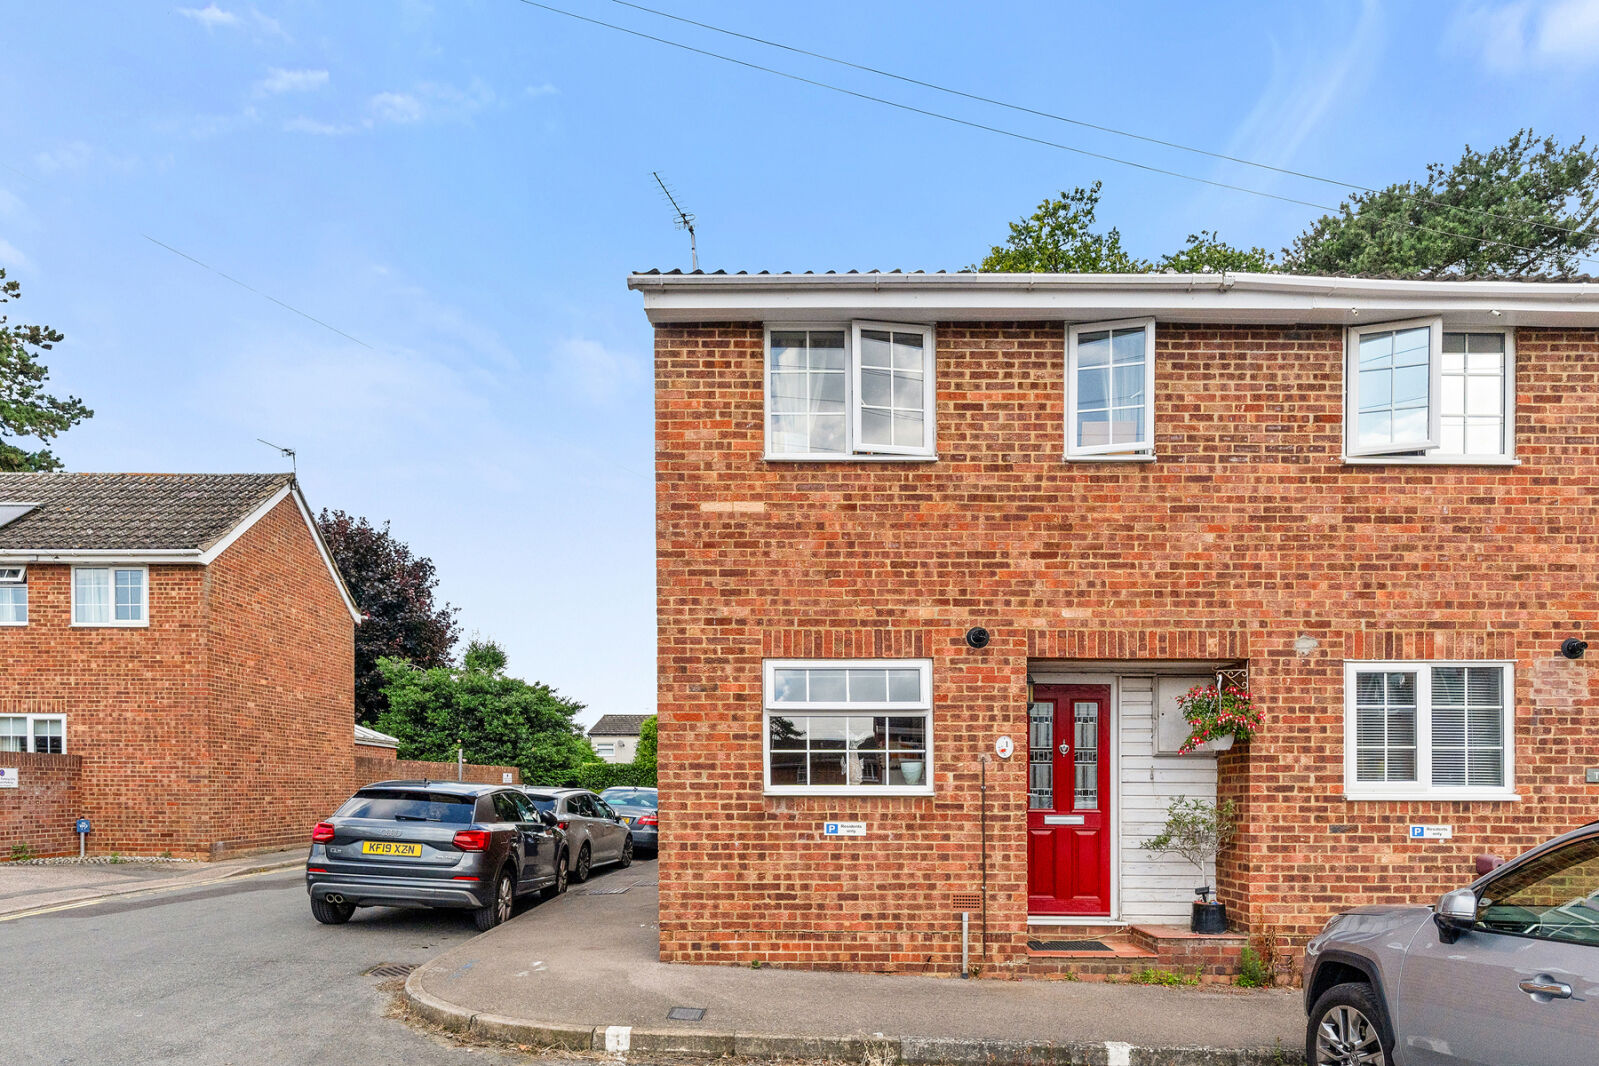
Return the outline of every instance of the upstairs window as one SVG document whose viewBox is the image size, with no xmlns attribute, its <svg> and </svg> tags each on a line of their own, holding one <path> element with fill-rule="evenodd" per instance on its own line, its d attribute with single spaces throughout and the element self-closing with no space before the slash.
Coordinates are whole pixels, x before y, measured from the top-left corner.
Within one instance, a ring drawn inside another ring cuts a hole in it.
<svg viewBox="0 0 1599 1066">
<path fill-rule="evenodd" d="M 1508 798 L 1513 790 L 1512 713 L 1513 678 L 1511 664 L 1486 662 L 1353 662 L 1346 664 L 1346 793 L 1352 798 L 1439 799 Z"/>
<path fill-rule="evenodd" d="M 72 624 L 76 626 L 108 626 L 134 627 L 147 625 L 147 570 L 142 567 L 74 567 L 73 572 L 72 595 Z"/>
<path fill-rule="evenodd" d="M 1350 328 L 1348 332 L 1345 451 L 1349 457 L 1414 462 L 1503 462 L 1513 458 L 1513 357 L 1511 335 L 1506 331 L 1445 332 L 1440 318 Z"/>
<path fill-rule="evenodd" d="M 1067 342 L 1067 458 L 1142 459 L 1154 457 L 1154 320 L 1143 319 L 1069 326 Z"/>
<path fill-rule="evenodd" d="M 931 663 L 926 660 L 827 660 L 803 662 L 770 660 L 765 665 L 766 791 L 770 794 L 925 795 L 932 794 Z"/>
<path fill-rule="evenodd" d="M 907 456 L 932 459 L 935 449 L 934 420 L 935 399 L 933 330 L 925 326 L 856 322 L 846 326 L 827 328 L 769 328 L 767 332 L 767 457 L 793 459 Z"/>
<path fill-rule="evenodd" d="M 22 626 L 28 623 L 28 587 L 26 583 L 26 568 L 19 566 L 0 566 L 0 625 Z"/>
</svg>

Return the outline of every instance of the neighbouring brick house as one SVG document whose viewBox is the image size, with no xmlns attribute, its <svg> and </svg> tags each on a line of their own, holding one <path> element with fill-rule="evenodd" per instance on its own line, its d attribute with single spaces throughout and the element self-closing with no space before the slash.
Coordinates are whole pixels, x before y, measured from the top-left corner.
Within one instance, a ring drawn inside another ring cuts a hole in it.
<svg viewBox="0 0 1599 1066">
<path fill-rule="evenodd" d="M 0 790 L 0 850 L 21 843 L 42 854 L 76 849 L 72 819 L 90 817 L 92 851 L 210 857 L 295 844 L 348 795 L 356 769 L 352 727 L 354 625 L 360 619 L 292 475 L 0 474 L 0 766 L 16 766 L 21 787 Z"/>
<path fill-rule="evenodd" d="M 643 724 L 649 715 L 637 715 L 605 714 L 601 716 L 588 731 L 588 736 L 598 756 L 605 762 L 616 764 L 632 762 L 636 754 Z"/>
<path fill-rule="evenodd" d="M 1053 963 L 1028 942 L 1154 928 L 1121 943 L 1136 957 L 1163 928 L 1184 922 L 1198 873 L 1177 858 L 1142 850 L 1174 796 L 1236 799 L 1242 827 L 1214 875 L 1236 930 L 1283 949 L 1299 944 L 1334 911 L 1358 903 L 1426 899 L 1469 880 L 1478 853 L 1510 855 L 1599 814 L 1584 768 L 1599 766 L 1599 699 L 1592 659 L 1563 658 L 1561 642 L 1593 628 L 1599 609 L 1599 286 L 1591 283 L 1429 282 L 1257 275 L 651 274 L 630 277 L 655 328 L 662 958 L 679 961 L 948 972 L 959 964 L 961 910 L 973 914 L 973 952 L 987 974 L 1029 973 Z M 1267 720 L 1260 736 L 1227 752 L 1183 755 L 1176 695 L 1220 675 L 1247 683 Z M 1411 826 L 1449 826 L 1450 839 L 1411 839 Z"/>
</svg>

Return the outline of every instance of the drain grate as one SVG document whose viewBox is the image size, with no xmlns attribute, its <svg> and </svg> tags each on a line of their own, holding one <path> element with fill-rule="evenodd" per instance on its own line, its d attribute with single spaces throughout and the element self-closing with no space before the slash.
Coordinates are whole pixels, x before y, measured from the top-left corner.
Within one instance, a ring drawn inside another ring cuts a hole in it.
<svg viewBox="0 0 1599 1066">
<path fill-rule="evenodd" d="M 703 1019 L 707 1008 L 677 1006 L 670 1008 L 667 1016 L 668 1020 L 679 1021 L 699 1021 Z"/>
<path fill-rule="evenodd" d="M 1084 939 L 1080 940 L 1035 940 L 1028 940 L 1028 948 L 1035 951 L 1099 951 L 1110 952 L 1112 949 L 1101 941 Z"/>
<path fill-rule="evenodd" d="M 417 964 L 389 963 L 384 963 L 373 966 L 362 972 L 362 976 L 369 976 L 389 978 L 406 977 L 417 968 Z"/>
<path fill-rule="evenodd" d="M 619 887 L 608 887 L 592 888 L 588 889 L 581 894 L 585 895 L 604 895 L 621 894 L 627 892 L 631 886 L 623 886 Z"/>
</svg>

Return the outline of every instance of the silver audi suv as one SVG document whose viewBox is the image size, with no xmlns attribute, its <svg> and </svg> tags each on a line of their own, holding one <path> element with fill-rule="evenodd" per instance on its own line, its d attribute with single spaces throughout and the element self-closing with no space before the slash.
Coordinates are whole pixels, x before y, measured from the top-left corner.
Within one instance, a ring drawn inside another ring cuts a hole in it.
<svg viewBox="0 0 1599 1066">
<path fill-rule="evenodd" d="M 1489 872 L 1469 886 L 1446 893 L 1435 906 L 1363 906 L 1336 916 L 1305 948 L 1306 1061 L 1315 1066 L 1587 1066 L 1599 1062 L 1599 825 L 1599 821 L 1554 839 Z"/>
</svg>

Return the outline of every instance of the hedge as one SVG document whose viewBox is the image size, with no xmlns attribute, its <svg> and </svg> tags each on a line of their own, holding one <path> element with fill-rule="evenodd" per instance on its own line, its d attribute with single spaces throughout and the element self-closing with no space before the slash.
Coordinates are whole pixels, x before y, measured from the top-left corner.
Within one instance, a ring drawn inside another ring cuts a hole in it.
<svg viewBox="0 0 1599 1066">
<path fill-rule="evenodd" d="M 548 786 L 587 788 L 597 793 L 611 787 L 625 786 L 638 787 L 656 787 L 657 775 L 655 766 L 641 766 L 631 763 L 615 764 L 596 762 L 583 764 L 575 768 L 560 782 L 536 782 Z"/>
</svg>

